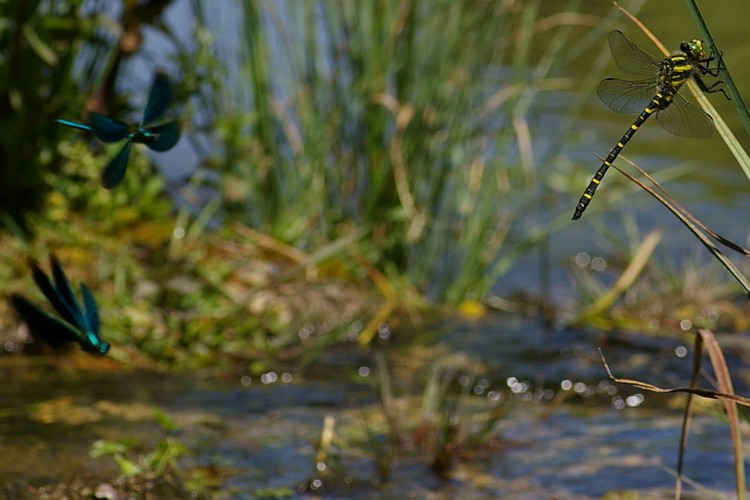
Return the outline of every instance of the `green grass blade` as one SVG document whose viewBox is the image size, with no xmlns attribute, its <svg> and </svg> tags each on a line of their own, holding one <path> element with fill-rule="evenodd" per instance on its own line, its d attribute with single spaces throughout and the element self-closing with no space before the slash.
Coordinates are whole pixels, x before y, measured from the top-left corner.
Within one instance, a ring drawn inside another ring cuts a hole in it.
<svg viewBox="0 0 750 500">
<path fill-rule="evenodd" d="M 719 68 L 721 79 L 725 88 L 729 93 L 744 126 L 750 136 L 750 113 L 725 64 L 723 61 Z M 721 57 L 721 52 L 714 40 L 695 0 L 687 0 L 687 6 L 697 25 L 702 38 L 708 45 L 712 54 L 716 57 Z"/>
<path fill-rule="evenodd" d="M 659 194 L 639 180 L 621 169 L 615 163 L 612 166 L 655 198 L 676 216 L 720 262 L 723 266 L 735 279 L 742 287 L 748 296 L 750 296 L 750 283 L 738 268 L 721 252 L 693 221 L 696 218 L 680 207 L 676 206 L 666 197 Z"/>
<path fill-rule="evenodd" d="M 691 90 L 694 94 L 705 111 L 713 117 L 716 127 L 730 151 L 738 162 L 746 176 L 750 180 L 750 158 L 739 142 L 724 121 L 706 98 L 698 92 L 695 85 L 691 85 Z M 720 76 L 725 88 L 729 93 L 733 103 L 748 134 L 750 134 L 750 113 L 725 64 L 722 62 L 719 68 Z M 697 5 L 694 0 L 687 0 L 687 5 L 697 25 L 702 37 L 710 48 L 713 55 L 720 57 L 720 52 Z"/>
<path fill-rule="evenodd" d="M 743 500 L 746 496 L 746 490 L 742 441 L 739 418 L 736 402 L 724 399 L 723 402 L 729 423 L 732 439 L 735 464 L 737 498 Z M 718 391 L 728 394 L 734 394 L 734 390 L 727 364 L 719 343 L 711 331 L 706 329 L 700 329 L 698 332 L 705 344 L 718 386 Z"/>
</svg>

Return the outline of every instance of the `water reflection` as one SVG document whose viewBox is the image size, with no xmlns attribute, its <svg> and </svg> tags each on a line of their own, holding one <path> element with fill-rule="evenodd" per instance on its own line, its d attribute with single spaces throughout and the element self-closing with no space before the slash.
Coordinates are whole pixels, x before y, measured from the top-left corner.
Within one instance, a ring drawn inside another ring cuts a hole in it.
<svg viewBox="0 0 750 500">
<path fill-rule="evenodd" d="M 444 321 L 436 328 L 415 332 L 392 331 L 385 357 L 391 378 L 393 408 L 401 423 L 402 449 L 410 449 L 408 457 L 388 463 L 389 443 L 380 374 L 372 355 L 352 347 L 327 352 L 305 373 L 281 369 L 209 380 L 190 374 L 175 376 L 121 373 L 64 373 L 45 366 L 0 368 L 0 401 L 0 481 L 24 479 L 37 485 L 87 474 L 109 479 L 119 474 L 113 459 L 90 459 L 89 448 L 95 440 L 138 438 L 145 450 L 163 438 L 152 414 L 155 406 L 170 415 L 180 428 L 176 437 L 195 453 L 181 462 L 185 473 L 208 467 L 223 471 L 219 489 L 232 499 L 232 493 L 275 489 L 350 498 L 425 496 L 436 495 L 500 497 L 511 494 L 597 497 L 616 490 L 638 488 L 642 495 L 671 489 L 682 410 L 663 395 L 650 395 L 609 381 L 595 347 L 603 343 L 613 370 L 625 376 L 641 378 L 665 386 L 684 380 L 692 364 L 687 347 L 677 340 L 610 336 L 593 337 L 582 332 L 546 333 L 531 320 L 502 316 L 483 322 Z M 686 467 L 687 476 L 706 487 L 719 491 L 733 481 L 729 433 L 723 421 L 698 415 L 693 426 Z M 416 422 L 428 414 L 450 416 L 444 431 L 459 423 L 467 434 L 490 422 L 480 446 L 457 448 L 450 464 L 452 481 L 444 481 L 429 468 L 440 434 L 424 433 Z M 453 396 L 427 404 L 430 380 Z M 323 461 L 318 457 L 327 421 L 331 439 Z M 388 481 L 382 485 L 378 477 L 379 462 Z"/>
</svg>

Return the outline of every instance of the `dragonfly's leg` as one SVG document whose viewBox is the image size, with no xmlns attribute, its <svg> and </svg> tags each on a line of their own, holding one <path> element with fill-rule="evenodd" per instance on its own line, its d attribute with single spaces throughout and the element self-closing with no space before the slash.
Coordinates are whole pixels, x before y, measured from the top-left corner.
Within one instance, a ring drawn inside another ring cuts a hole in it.
<svg viewBox="0 0 750 500">
<path fill-rule="evenodd" d="M 716 68 L 713 70 L 717 73 L 721 70 L 726 69 L 726 68 L 723 64 L 723 52 L 719 51 L 718 53 L 718 57 L 714 56 L 715 52 L 713 52 L 711 57 L 707 60 L 710 61 L 716 61 Z"/>
<path fill-rule="evenodd" d="M 715 88 L 723 83 L 721 80 L 715 82 L 709 86 L 701 79 L 699 75 L 695 74 L 694 76 L 695 80 L 699 87 L 702 91 L 708 93 L 712 93 L 721 92 L 728 101 L 732 99 L 728 96 L 723 88 Z M 704 73 L 714 76 L 712 73 L 706 72 Z M 705 71 L 700 71 L 703 73 Z"/>
<path fill-rule="evenodd" d="M 718 58 L 714 55 L 701 62 L 706 63 L 705 65 L 700 63 L 698 64 L 701 74 L 707 74 L 714 77 L 719 77 L 721 71 L 727 69 L 723 64 L 723 53 L 719 52 Z M 711 67 L 711 62 L 715 62 L 715 67 Z"/>
<path fill-rule="evenodd" d="M 716 67 L 710 67 L 710 64 L 704 65 L 700 64 L 698 66 L 700 70 L 701 74 L 707 74 L 714 77 L 719 77 L 720 71 L 722 69 L 719 62 Z M 716 59 L 712 57 L 703 62 L 709 63 L 716 60 Z"/>
</svg>

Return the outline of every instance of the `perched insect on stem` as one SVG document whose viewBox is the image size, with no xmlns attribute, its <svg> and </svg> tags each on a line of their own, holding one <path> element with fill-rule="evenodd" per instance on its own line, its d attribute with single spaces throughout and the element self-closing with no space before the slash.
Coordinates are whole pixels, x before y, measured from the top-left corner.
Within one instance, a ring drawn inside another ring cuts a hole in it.
<svg viewBox="0 0 750 500">
<path fill-rule="evenodd" d="M 614 78 L 605 79 L 598 86 L 597 93 L 600 99 L 616 113 L 641 113 L 606 157 L 578 202 L 572 220 L 580 218 L 590 202 L 605 173 L 634 134 L 651 115 L 655 114 L 657 121 L 665 130 L 678 137 L 695 138 L 705 138 L 711 136 L 714 130 L 713 119 L 698 107 L 687 102 L 677 91 L 692 77 L 704 92 L 725 92 L 715 88 L 720 80 L 708 87 L 701 78 L 705 76 L 717 77 L 719 69 L 706 66 L 715 58 L 707 57 L 702 40 L 694 39 L 680 44 L 680 51 L 660 61 L 631 42 L 621 31 L 615 30 L 609 34 L 609 45 L 615 62 L 620 70 L 626 73 L 640 75 L 652 75 L 649 79 L 633 81 Z"/>
</svg>

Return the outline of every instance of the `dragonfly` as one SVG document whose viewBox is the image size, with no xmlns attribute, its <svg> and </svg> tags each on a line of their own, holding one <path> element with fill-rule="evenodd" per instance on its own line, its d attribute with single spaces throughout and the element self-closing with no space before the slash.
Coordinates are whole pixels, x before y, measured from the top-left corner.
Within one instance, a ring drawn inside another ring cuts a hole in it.
<svg viewBox="0 0 750 500">
<path fill-rule="evenodd" d="M 651 115 L 656 115 L 657 122 L 667 131 L 675 136 L 687 138 L 708 138 L 715 130 L 712 118 L 695 105 L 691 104 L 677 92 L 691 77 L 704 92 L 722 92 L 726 96 L 723 90 L 714 88 L 722 82 L 716 82 L 709 86 L 701 79 L 707 75 L 717 78 L 720 68 L 709 68 L 708 64 L 716 58 L 707 56 L 703 41 L 698 39 L 682 42 L 679 51 L 660 61 L 633 43 L 618 29 L 609 34 L 608 40 L 613 59 L 620 70 L 629 74 L 650 76 L 650 78 L 633 81 L 616 78 L 607 78 L 600 83 L 597 89 L 598 96 L 609 108 L 618 113 L 640 113 L 603 162 L 585 190 L 576 207 L 572 219 L 579 219 L 587 207 L 606 172 L 635 133 Z"/>
<path fill-rule="evenodd" d="M 79 284 L 83 305 L 79 301 L 59 261 L 52 253 L 49 259 L 54 283 L 35 261 L 30 261 L 33 277 L 38 287 L 60 317 L 53 316 L 19 294 L 11 294 L 11 304 L 18 314 L 27 324 L 33 335 L 45 341 L 53 347 L 59 347 L 66 343 L 77 342 L 84 351 L 99 356 L 104 356 L 111 346 L 100 337 L 100 319 L 96 304 L 90 289 L 83 283 Z"/>
<path fill-rule="evenodd" d="M 108 189 L 114 188 L 121 183 L 125 175 L 133 142 L 145 144 L 152 151 L 163 152 L 172 149 L 180 139 L 180 127 L 178 121 L 171 121 L 161 124 L 153 125 L 162 118 L 171 103 L 173 91 L 169 77 L 165 73 L 160 71 L 155 74 L 140 124 L 135 128 L 98 113 L 91 113 L 89 125 L 63 119 L 56 119 L 57 123 L 77 129 L 91 132 L 100 140 L 105 143 L 115 143 L 126 139 L 124 146 L 107 164 L 102 174 L 102 185 Z"/>
</svg>

